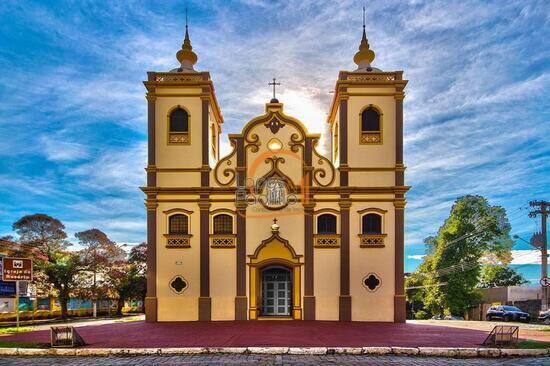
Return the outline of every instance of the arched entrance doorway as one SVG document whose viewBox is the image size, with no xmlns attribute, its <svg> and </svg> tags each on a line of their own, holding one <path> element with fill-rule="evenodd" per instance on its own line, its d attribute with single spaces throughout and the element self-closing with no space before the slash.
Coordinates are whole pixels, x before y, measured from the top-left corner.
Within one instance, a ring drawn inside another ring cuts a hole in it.
<svg viewBox="0 0 550 366">
<path fill-rule="evenodd" d="M 302 319 L 301 267 L 303 264 L 301 260 L 302 256 L 297 254 L 287 240 L 280 237 L 277 232 L 273 232 L 271 236 L 260 244 L 249 258 L 249 319 L 254 320 L 262 316 L 281 317 L 289 316 L 294 319 Z"/>
<path fill-rule="evenodd" d="M 261 275 L 262 289 L 261 294 L 262 304 L 260 312 L 262 316 L 290 316 L 292 307 L 292 276 L 290 270 L 283 267 L 269 267 L 262 270 Z"/>
</svg>

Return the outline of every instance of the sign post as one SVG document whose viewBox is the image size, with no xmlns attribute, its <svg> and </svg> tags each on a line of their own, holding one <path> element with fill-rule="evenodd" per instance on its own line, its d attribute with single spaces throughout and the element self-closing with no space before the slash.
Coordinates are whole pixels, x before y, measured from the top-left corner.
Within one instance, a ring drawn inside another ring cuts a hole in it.
<svg viewBox="0 0 550 366">
<path fill-rule="evenodd" d="M 16 296 L 15 300 L 16 316 L 16 327 L 18 333 L 19 331 L 19 281 L 16 281 Z"/>
<path fill-rule="evenodd" d="M 24 258 L 15 258 L 4 257 L 2 260 L 2 281 L 15 281 L 16 293 L 15 301 L 16 315 L 16 325 L 18 331 L 19 329 L 19 297 L 20 281 L 32 281 L 33 273 L 33 264 L 32 259 Z"/>
</svg>

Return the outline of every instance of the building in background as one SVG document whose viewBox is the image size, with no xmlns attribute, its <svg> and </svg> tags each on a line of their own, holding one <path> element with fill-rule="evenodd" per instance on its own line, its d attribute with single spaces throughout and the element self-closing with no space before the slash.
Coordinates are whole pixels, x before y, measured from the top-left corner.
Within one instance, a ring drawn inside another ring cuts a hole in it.
<svg viewBox="0 0 550 366">
<path fill-rule="evenodd" d="M 543 292 L 540 286 L 515 286 L 497 287 L 484 289 L 480 289 L 483 297 L 480 304 L 467 310 L 467 320 L 486 320 L 486 315 L 487 311 L 491 306 L 500 305 L 508 305 L 515 306 L 526 312 L 530 313 L 532 319 L 537 319 L 542 306 Z"/>
</svg>

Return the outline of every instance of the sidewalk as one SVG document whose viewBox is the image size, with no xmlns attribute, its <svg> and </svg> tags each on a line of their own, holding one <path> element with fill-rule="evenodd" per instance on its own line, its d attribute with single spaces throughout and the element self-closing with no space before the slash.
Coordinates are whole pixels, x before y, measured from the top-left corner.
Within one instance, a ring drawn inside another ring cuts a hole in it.
<svg viewBox="0 0 550 366">
<path fill-rule="evenodd" d="M 63 320 L 62 318 L 36 320 L 33 324 L 32 321 L 20 321 L 20 327 L 29 327 L 33 330 L 49 330 L 51 326 L 67 325 L 76 327 L 100 325 L 130 321 L 133 319 L 144 320 L 145 316 L 142 314 L 126 314 L 121 317 L 110 317 L 102 316 L 97 318 L 89 317 L 74 317 Z M 0 322 L 0 328 L 14 327 L 16 326 L 16 322 Z"/>
</svg>

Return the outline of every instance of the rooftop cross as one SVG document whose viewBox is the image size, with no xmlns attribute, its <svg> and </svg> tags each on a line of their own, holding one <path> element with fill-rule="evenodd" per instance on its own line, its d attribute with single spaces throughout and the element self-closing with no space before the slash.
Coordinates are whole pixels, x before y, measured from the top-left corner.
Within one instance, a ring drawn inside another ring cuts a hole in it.
<svg viewBox="0 0 550 366">
<path fill-rule="evenodd" d="M 281 84 L 280 82 L 276 82 L 276 78 L 273 78 L 273 81 L 268 83 L 268 86 L 273 86 L 273 97 L 271 101 L 271 103 L 276 103 L 280 102 L 276 99 L 276 86 L 280 86 Z"/>
</svg>

